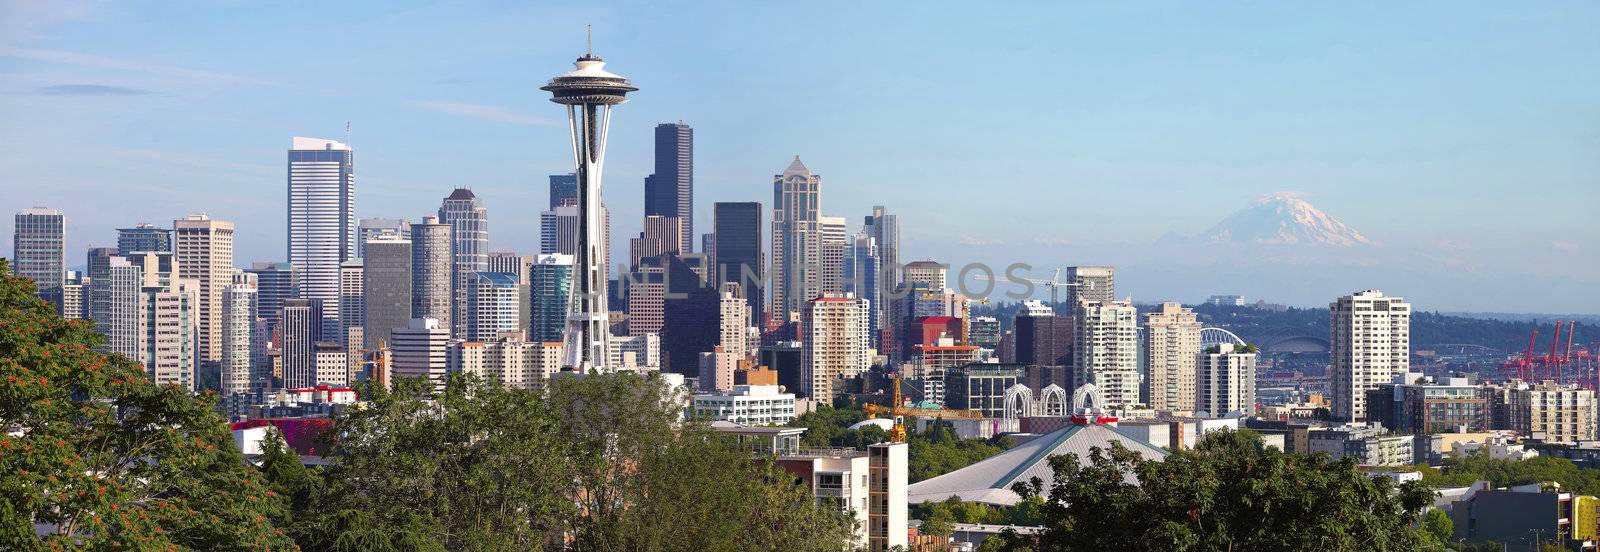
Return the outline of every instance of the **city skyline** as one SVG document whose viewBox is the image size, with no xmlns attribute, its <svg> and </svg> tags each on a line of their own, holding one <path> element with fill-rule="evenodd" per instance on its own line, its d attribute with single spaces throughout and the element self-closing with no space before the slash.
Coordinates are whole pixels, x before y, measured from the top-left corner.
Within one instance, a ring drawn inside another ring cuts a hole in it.
<svg viewBox="0 0 1600 552">
<path fill-rule="evenodd" d="M 864 38 L 804 7 L 791 14 L 838 41 L 824 46 L 787 37 L 751 52 L 723 52 L 725 43 L 692 40 L 625 18 L 611 7 L 565 12 L 508 10 L 495 21 L 425 7 L 313 24 L 297 45 L 267 35 L 244 15 L 263 8 L 152 10 L 132 20 L 116 6 L 94 6 L 71 18 L 31 5 L 6 14 L 0 68 L 13 84 L 0 109 L 15 125 L 0 134 L 13 178 L 2 184 L 12 213 L 41 204 L 67 213 L 67 266 L 76 268 L 86 247 L 113 245 L 114 229 L 201 213 L 237 224 L 236 264 L 282 261 L 282 141 L 297 134 L 350 142 L 362 158 L 356 218 L 419 218 L 455 187 L 471 188 L 497 216 L 489 250 L 537 251 L 538 217 L 547 175 L 567 172 L 565 131 L 531 90 L 581 44 L 581 23 L 593 20 L 601 53 L 654 92 L 614 120 L 606 194 L 617 237 L 637 234 L 655 124 L 683 121 L 696 129 L 695 217 L 705 229 L 714 201 L 762 201 L 767 180 L 797 153 L 829 181 L 823 213 L 856 222 L 879 203 L 904 217 L 904 260 L 1032 264 L 1038 277 L 1059 265 L 1117 265 L 1120 292 L 1146 304 L 1171 299 L 1193 304 L 1216 292 L 1310 307 L 1365 286 L 1402 293 L 1426 311 L 1595 312 L 1595 223 L 1584 208 L 1593 205 L 1592 105 L 1580 92 L 1591 88 L 1593 6 L 1516 17 L 1539 20 L 1538 37 L 1506 29 L 1488 9 L 1458 8 L 1422 42 L 1406 23 L 1438 15 L 1421 8 L 1384 9 L 1378 24 L 1360 9 L 1327 14 L 1220 9 L 1197 15 L 1120 6 L 1045 10 L 1037 24 L 978 17 L 963 23 L 970 48 L 920 42 L 907 32 L 944 20 L 915 13 Z M 1375 242 L 1358 250 L 1295 252 L 1235 270 L 1214 270 L 1203 250 L 1163 270 L 1164 235 L 1195 236 L 1261 197 L 1292 190 Z M 427 20 L 433 37 L 451 41 L 484 25 L 525 25 L 539 38 L 513 44 L 460 40 L 461 50 L 409 59 L 429 77 L 406 76 L 370 50 Z M 973 80 L 1032 71 L 1047 85 L 1034 119 L 985 116 Z M 777 24 L 769 7 L 735 15 L 655 14 L 694 27 L 727 28 L 729 42 Z M 313 63 L 298 72 L 265 55 L 289 57 L 321 37 L 351 46 L 354 58 Z M 209 51 L 192 47 L 194 38 L 152 29 L 201 23 L 238 36 Z M 914 101 L 891 101 L 871 82 L 884 79 L 912 84 Z M 730 66 L 706 73 L 688 61 L 714 49 Z M 704 85 L 756 92 L 732 99 L 695 97 Z M 887 7 L 853 7 L 848 15 L 884 21 Z M 991 161 L 996 139 L 1011 145 L 998 168 Z M 928 70 L 931 64 L 972 68 L 970 76 Z M 1257 27 L 1284 29 L 1239 39 L 1230 32 Z M 1519 283 L 1524 295 L 1480 294 Z M 818 75 L 801 87 L 787 84 L 796 73 Z M 956 221 L 945 216 L 952 201 L 967 209 Z M 863 51 L 896 63 L 859 63 Z M 351 63 L 378 77 L 349 75 Z M 1536 102 L 1503 102 L 1513 94 Z"/>
</svg>

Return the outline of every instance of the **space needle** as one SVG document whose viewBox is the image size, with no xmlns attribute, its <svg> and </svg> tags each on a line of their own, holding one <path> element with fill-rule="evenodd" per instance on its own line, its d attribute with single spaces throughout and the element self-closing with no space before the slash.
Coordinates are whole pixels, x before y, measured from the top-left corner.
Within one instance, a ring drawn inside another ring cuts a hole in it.
<svg viewBox="0 0 1600 552">
<path fill-rule="evenodd" d="M 610 328 L 608 323 L 607 286 L 608 275 L 602 272 L 605 254 L 602 243 L 601 182 L 608 125 L 612 106 L 624 103 L 626 94 L 637 90 L 627 79 L 604 69 L 604 60 L 592 54 L 592 40 L 588 51 L 575 62 L 576 69 L 556 76 L 540 89 L 551 93 L 553 102 L 567 106 L 578 186 L 577 208 L 578 218 L 577 247 L 567 321 L 563 333 L 564 355 L 563 370 L 584 373 L 613 371 L 608 365 Z"/>
</svg>

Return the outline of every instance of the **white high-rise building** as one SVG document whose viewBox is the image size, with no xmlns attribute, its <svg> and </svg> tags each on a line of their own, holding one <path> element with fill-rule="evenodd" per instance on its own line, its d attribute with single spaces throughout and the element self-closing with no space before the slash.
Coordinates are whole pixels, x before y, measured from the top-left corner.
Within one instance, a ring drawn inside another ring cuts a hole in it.
<svg viewBox="0 0 1600 552">
<path fill-rule="evenodd" d="M 353 352 L 361 350 L 364 344 L 359 342 L 350 343 L 348 338 L 354 332 L 360 332 L 366 324 L 366 310 L 364 286 L 365 280 L 364 259 L 354 258 L 341 263 L 340 295 L 340 318 L 342 329 L 339 334 L 326 336 L 329 340 L 336 340 Z"/>
<path fill-rule="evenodd" d="M 504 272 L 475 272 L 468 283 L 466 308 L 462 309 L 467 313 L 465 335 L 470 340 L 483 341 L 497 338 L 504 334 L 513 333 L 519 336 L 524 335 L 528 309 L 527 286 L 520 283 L 516 274 Z"/>
<path fill-rule="evenodd" d="M 234 236 L 234 224 L 228 221 L 214 220 L 204 214 L 195 214 L 174 221 L 173 235 L 174 245 L 173 249 L 178 278 L 198 281 L 199 302 L 198 317 L 198 343 L 199 361 L 203 363 L 220 363 L 222 343 L 221 317 L 223 289 L 230 284 L 235 270 L 233 250 Z"/>
<path fill-rule="evenodd" d="M 91 314 L 97 332 L 106 337 L 99 349 L 107 353 L 120 354 L 130 359 L 142 359 L 146 322 L 143 290 L 146 280 L 143 266 L 135 263 L 128 257 L 112 256 L 107 258 L 103 276 L 94 279 L 91 283 Z"/>
<path fill-rule="evenodd" d="M 1067 287 L 1069 293 L 1066 302 L 1066 308 L 1075 310 L 1080 303 L 1093 301 L 1106 302 L 1115 301 L 1115 271 L 1113 266 L 1068 266 L 1066 272 L 1066 283 L 1073 284 Z"/>
<path fill-rule="evenodd" d="M 146 350 L 143 362 L 153 382 L 159 385 L 175 385 L 191 391 L 195 390 L 197 354 L 196 348 L 199 313 L 199 284 L 194 280 L 174 278 L 168 286 L 145 287 L 147 325 Z"/>
<path fill-rule="evenodd" d="M 840 379 L 861 374 L 871 368 L 871 352 L 869 332 L 870 308 L 866 301 L 855 297 L 823 296 L 809 302 L 802 318 L 802 335 L 801 384 L 808 397 L 829 405 L 838 392 L 836 385 Z"/>
<path fill-rule="evenodd" d="M 245 393 L 260 387 L 254 364 L 262 353 L 257 350 L 262 341 L 256 331 L 259 326 L 257 322 L 258 292 L 256 285 L 245 277 L 224 288 L 221 313 L 222 349 L 220 380 L 223 396 L 239 393 Z M 254 274 L 240 273 L 247 277 Z"/>
<path fill-rule="evenodd" d="M 366 218 L 358 221 L 358 240 L 357 257 L 366 258 L 365 245 L 370 239 L 381 238 L 410 240 L 410 221 L 403 219 Z"/>
<path fill-rule="evenodd" d="M 769 287 L 772 299 L 771 317 L 781 323 L 787 322 L 802 314 L 808 301 L 821 295 L 822 277 L 822 252 L 820 218 L 820 195 L 821 177 L 811 172 L 797 157 L 781 174 L 773 177 L 774 199 L 773 208 L 771 283 Z"/>
<path fill-rule="evenodd" d="M 350 382 L 348 357 L 346 351 L 338 342 L 330 341 L 321 341 L 314 344 L 315 357 L 314 372 L 314 380 L 316 385 L 345 386 Z"/>
<path fill-rule="evenodd" d="M 821 254 L 821 292 L 825 294 L 843 294 L 845 290 L 844 270 L 846 253 L 849 243 L 847 239 L 847 218 L 823 216 L 818 218 Z"/>
<path fill-rule="evenodd" d="M 477 272 L 487 271 L 489 229 L 486 208 L 470 189 L 458 188 L 443 200 L 438 213 L 440 223 L 451 225 L 454 302 L 458 307 L 454 313 L 455 319 L 452 325 L 453 334 L 458 337 L 466 335 L 468 313 L 459 307 L 468 303 L 468 289 Z"/>
<path fill-rule="evenodd" d="M 719 325 L 719 345 L 729 354 L 738 360 L 747 357 L 746 344 L 746 330 L 750 325 L 750 309 L 740 290 L 739 283 L 727 282 L 721 286 Z"/>
<path fill-rule="evenodd" d="M 298 271 L 299 297 L 322 301 L 325 333 L 332 335 L 343 330 L 339 323 L 340 267 L 342 262 L 356 256 L 358 222 L 355 218 L 353 152 L 348 145 L 329 139 L 294 137 L 288 155 L 288 260 Z"/>
<path fill-rule="evenodd" d="M 658 371 L 660 367 L 661 340 L 658 334 L 653 333 L 634 336 L 613 336 L 609 341 L 609 351 L 608 360 L 612 366 L 618 369 L 633 371 Z"/>
<path fill-rule="evenodd" d="M 1162 303 L 1159 311 L 1145 313 L 1144 318 L 1146 334 L 1144 354 L 1146 369 L 1146 383 L 1148 406 L 1158 411 L 1187 413 L 1195 411 L 1196 385 L 1196 365 L 1200 352 L 1200 325 L 1194 312 L 1178 303 Z"/>
<path fill-rule="evenodd" d="M 1219 417 L 1238 411 L 1250 415 L 1255 413 L 1257 360 L 1256 354 L 1238 349 L 1231 343 L 1224 343 L 1216 346 L 1216 350 L 1200 353 L 1198 362 L 1196 411 L 1202 416 Z"/>
<path fill-rule="evenodd" d="M 436 319 L 412 319 L 405 328 L 396 328 L 391 335 L 391 374 L 397 378 L 427 378 L 437 388 L 443 388 L 448 367 L 448 356 L 450 341 L 450 330 Z"/>
<path fill-rule="evenodd" d="M 1074 351 L 1075 382 L 1095 384 L 1107 406 L 1132 406 L 1140 404 L 1140 384 L 1139 380 L 1137 310 L 1131 303 L 1118 301 L 1107 302 L 1089 301 L 1078 305 L 1075 330 Z"/>
<path fill-rule="evenodd" d="M 1409 325 L 1412 307 L 1400 297 L 1388 297 L 1376 290 L 1365 290 L 1336 300 L 1330 304 L 1330 366 L 1329 370 L 1333 418 L 1351 421 L 1362 421 L 1366 419 L 1365 393 L 1409 370 Z"/>
</svg>

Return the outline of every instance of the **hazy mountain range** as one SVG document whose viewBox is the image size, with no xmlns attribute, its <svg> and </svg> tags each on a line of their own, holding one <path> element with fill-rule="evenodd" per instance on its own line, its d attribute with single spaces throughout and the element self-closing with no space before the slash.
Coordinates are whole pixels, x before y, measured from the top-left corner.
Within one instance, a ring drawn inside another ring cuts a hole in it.
<svg viewBox="0 0 1600 552">
<path fill-rule="evenodd" d="M 965 263 L 985 263 L 998 273 L 1013 262 L 1029 263 L 1032 277 L 1047 278 L 1055 266 L 1112 264 L 1117 267 L 1117 296 L 1144 302 L 1172 300 L 1194 304 L 1213 294 L 1240 294 L 1250 301 L 1261 300 L 1299 306 L 1325 306 L 1338 296 L 1370 288 L 1406 298 L 1419 310 L 1537 313 L 1546 312 L 1600 312 L 1600 275 L 1571 269 L 1573 252 L 1564 241 L 1517 244 L 1516 240 L 1474 241 L 1464 236 L 1444 240 L 1420 238 L 1382 238 L 1368 235 L 1310 204 L 1300 193 L 1281 192 L 1254 199 L 1202 232 L 1184 235 L 1171 230 L 1153 242 L 1107 242 L 1092 237 L 1025 241 L 964 239 L 953 248 L 947 241 L 927 249 L 951 252 L 951 281 Z M 998 295 L 1017 288 L 1002 286 L 992 292 Z M 983 290 L 969 278 L 967 290 Z M 908 247 L 933 246 L 908 242 Z"/>
</svg>

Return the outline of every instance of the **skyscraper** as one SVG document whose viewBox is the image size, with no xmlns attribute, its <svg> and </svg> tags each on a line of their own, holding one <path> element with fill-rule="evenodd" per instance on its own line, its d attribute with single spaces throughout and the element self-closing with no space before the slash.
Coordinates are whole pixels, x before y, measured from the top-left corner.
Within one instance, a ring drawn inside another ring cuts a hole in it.
<svg viewBox="0 0 1600 552">
<path fill-rule="evenodd" d="M 357 221 L 355 217 L 353 152 L 348 145 L 332 140 L 294 136 L 288 155 L 287 218 L 288 261 L 299 270 L 298 296 L 305 299 L 321 300 L 324 330 L 330 335 L 343 329 L 338 321 L 340 289 L 340 264 L 357 255 Z"/>
<path fill-rule="evenodd" d="M 476 272 L 468 285 L 466 328 L 462 333 L 466 339 L 480 342 L 495 339 L 504 334 L 514 334 L 521 339 L 526 326 L 527 313 L 529 309 L 527 287 L 521 283 L 514 272 Z"/>
<path fill-rule="evenodd" d="M 246 271 L 257 276 L 258 302 L 258 316 L 264 320 L 270 332 L 274 332 L 278 325 L 283 303 L 286 299 L 294 298 L 298 280 L 298 270 L 291 263 L 276 263 L 256 262 Z"/>
<path fill-rule="evenodd" d="M 450 330 L 440 325 L 437 319 L 413 319 L 403 328 L 396 328 L 392 334 L 392 366 L 391 371 L 394 377 L 425 378 L 437 387 L 442 388 L 448 367 L 448 356 L 450 340 Z"/>
<path fill-rule="evenodd" d="M 414 295 L 413 290 L 413 242 L 395 237 L 378 237 L 366 243 L 367 255 L 363 260 L 365 323 L 363 334 L 365 350 L 376 350 L 391 342 L 390 334 L 394 329 L 407 326 L 412 317 Z"/>
<path fill-rule="evenodd" d="M 1140 404 L 1137 325 L 1137 309 L 1129 302 L 1105 302 L 1093 301 L 1080 304 L 1077 309 L 1074 349 L 1075 386 L 1090 382 L 1097 386 L 1104 401 L 1110 406 L 1130 406 Z"/>
<path fill-rule="evenodd" d="M 871 215 L 866 217 L 863 231 L 873 237 L 879 250 L 879 264 L 889 277 L 880 282 L 884 289 L 892 289 L 900 283 L 899 274 L 901 262 L 900 247 L 900 229 L 897 215 L 888 214 L 885 206 L 874 206 Z"/>
<path fill-rule="evenodd" d="M 199 302 L 198 307 L 198 361 L 208 366 L 220 363 L 222 355 L 222 304 L 224 288 L 231 284 L 234 271 L 234 224 L 228 221 L 214 220 L 204 214 L 194 214 L 174 221 L 173 234 L 175 243 L 174 252 L 178 278 L 194 280 L 198 283 Z"/>
<path fill-rule="evenodd" d="M 316 343 L 321 340 L 323 325 L 321 321 L 326 317 L 322 314 L 323 306 L 321 300 L 307 299 L 286 299 L 283 304 L 280 316 L 282 378 L 282 387 L 290 389 L 310 387 L 316 385 Z"/>
<path fill-rule="evenodd" d="M 821 292 L 825 294 L 843 294 L 845 290 L 844 271 L 846 252 L 849 243 L 847 239 L 847 219 L 840 217 L 830 217 L 824 216 L 818 218 L 821 257 Z"/>
<path fill-rule="evenodd" d="M 90 304 L 89 294 L 92 280 L 81 272 L 72 271 L 60 289 L 59 297 L 60 301 L 57 312 L 64 318 L 70 320 L 90 318 Z"/>
<path fill-rule="evenodd" d="M 578 194 L 578 186 L 576 173 L 549 175 L 549 209 L 554 210 L 557 206 L 565 204 L 576 205 Z"/>
<path fill-rule="evenodd" d="M 402 218 L 393 219 L 383 218 L 367 218 L 359 221 L 358 230 L 357 257 L 365 257 L 364 243 L 370 239 L 381 236 L 394 237 L 410 240 L 410 221 Z"/>
<path fill-rule="evenodd" d="M 439 211 L 439 222 L 451 226 L 453 265 L 453 277 L 452 281 L 454 304 L 458 306 L 454 311 L 453 334 L 458 337 L 464 335 L 467 316 L 465 311 L 458 307 L 466 304 L 468 289 L 476 273 L 487 270 L 488 238 L 489 234 L 487 212 L 481 201 L 469 189 L 457 188 L 443 201 Z"/>
<path fill-rule="evenodd" d="M 1115 301 L 1114 267 L 1108 266 L 1069 266 L 1066 271 L 1067 283 L 1075 285 L 1066 286 L 1069 292 L 1066 304 L 1066 309 L 1076 309 L 1078 305 L 1084 302 L 1108 302 Z"/>
<path fill-rule="evenodd" d="M 579 217 L 580 212 L 575 203 L 570 203 L 540 213 L 540 253 L 569 255 L 576 259 L 578 231 L 582 228 Z M 609 276 L 609 263 L 612 250 L 611 243 L 609 211 L 602 204 L 601 209 L 602 228 L 601 237 L 601 273 Z"/>
<path fill-rule="evenodd" d="M 145 349 L 142 362 L 153 383 L 160 385 L 174 385 L 192 391 L 196 389 L 197 377 L 196 370 L 197 352 L 195 348 L 198 320 L 199 284 L 194 280 L 169 277 L 166 284 L 159 286 L 147 286 L 144 290 L 146 324 Z"/>
<path fill-rule="evenodd" d="M 487 272 L 504 272 L 516 274 L 521 283 L 526 284 L 530 283 L 530 266 L 535 262 L 535 257 L 530 255 L 519 255 L 511 251 L 497 251 L 488 253 L 487 266 Z"/>
<path fill-rule="evenodd" d="M 594 370 L 605 372 L 609 363 L 608 276 L 602 256 L 607 254 L 603 233 L 601 183 L 607 130 L 611 108 L 626 101 L 625 94 L 638 90 L 623 77 L 604 70 L 604 61 L 589 52 L 576 60 L 576 70 L 555 76 L 542 89 L 552 93 L 552 101 L 566 106 L 572 134 L 579 191 L 577 203 L 579 222 L 574 278 L 573 300 L 567 328 L 564 333 L 564 368 L 584 373 Z"/>
<path fill-rule="evenodd" d="M 1198 355 L 1196 389 L 1197 393 L 1195 409 L 1200 416 L 1221 417 L 1237 410 L 1253 415 L 1256 401 L 1256 354 L 1236 349 L 1233 343 L 1224 343 Z"/>
<path fill-rule="evenodd" d="M 64 284 L 65 272 L 65 217 L 61 211 L 40 207 L 22 209 L 15 216 L 15 226 L 11 270 L 13 274 L 28 278 L 36 284 L 38 293 L 42 295 L 58 294 Z"/>
<path fill-rule="evenodd" d="M 763 292 L 766 282 L 763 271 L 761 239 L 762 227 L 762 205 L 757 202 L 716 202 L 713 207 L 715 271 L 718 283 L 738 283 L 740 293 L 745 297 L 751 309 L 751 321 L 758 326 L 765 326 Z"/>
<path fill-rule="evenodd" d="M 655 172 L 645 179 L 645 216 L 676 217 L 682 222 L 674 250 L 684 253 L 691 252 L 694 233 L 693 214 L 693 129 L 681 122 L 659 124 L 655 129 Z"/>
<path fill-rule="evenodd" d="M 559 342 L 562 338 L 570 295 L 573 263 L 573 256 L 561 254 L 539 255 L 530 269 L 530 287 L 529 342 Z"/>
<path fill-rule="evenodd" d="M 813 174 L 797 157 L 781 174 L 774 176 L 773 183 L 774 188 L 771 284 L 769 291 L 772 295 L 773 315 L 779 323 L 788 322 L 800 314 L 807 301 L 820 295 L 821 285 L 822 255 L 820 229 L 818 219 L 820 215 L 820 176 Z"/>
<path fill-rule="evenodd" d="M 851 297 L 823 296 L 808 302 L 802 324 L 802 340 L 803 344 L 801 384 L 805 393 L 820 404 L 830 404 L 840 390 L 837 386 L 839 380 L 863 373 L 871 367 L 867 318 L 871 314 L 865 301 Z"/>
<path fill-rule="evenodd" d="M 130 359 L 141 359 L 146 321 L 144 314 L 143 290 L 146 280 L 143 266 L 132 262 L 128 257 L 110 256 L 105 258 L 102 275 L 93 279 L 91 285 L 91 316 L 95 324 L 96 332 L 106 337 L 99 349 L 108 353 L 120 354 Z"/>
<path fill-rule="evenodd" d="M 353 258 L 341 263 L 341 276 L 340 319 L 342 327 L 339 334 L 324 336 L 326 341 L 337 341 L 342 346 L 358 353 L 364 343 L 351 343 L 352 329 L 359 334 L 355 337 L 364 337 L 358 332 L 363 332 L 366 320 L 364 260 L 360 258 Z"/>
<path fill-rule="evenodd" d="M 147 223 L 139 223 L 135 227 L 118 229 L 117 255 L 127 256 L 139 252 L 172 252 L 172 238 L 171 229 L 159 228 Z"/>
<path fill-rule="evenodd" d="M 1409 326 L 1411 307 L 1403 298 L 1385 296 L 1379 291 L 1370 289 L 1336 299 L 1330 306 L 1330 363 L 1329 372 L 1332 400 L 1332 416 L 1338 420 L 1363 421 L 1366 417 L 1365 393 L 1409 370 Z"/>
<path fill-rule="evenodd" d="M 1070 316 L 1058 316 L 1054 310 L 1035 300 L 1027 300 L 1014 319 L 1014 335 L 1015 344 L 1012 357 L 1005 360 L 1018 364 L 1042 366 L 1070 366 L 1072 361 L 1074 334 L 1074 318 Z"/>
<path fill-rule="evenodd" d="M 453 265 L 452 227 L 433 216 L 426 216 L 421 223 L 412 225 L 412 302 L 410 318 L 430 318 L 436 320 L 447 330 L 454 320 L 452 283 Z"/>
<path fill-rule="evenodd" d="M 260 386 L 254 364 L 260 356 L 259 346 L 262 337 L 256 334 L 257 322 L 258 290 L 249 278 L 240 278 L 224 288 L 220 322 L 221 328 L 221 359 L 220 382 L 223 396 L 248 392 Z M 247 277 L 250 273 L 241 273 Z"/>
<path fill-rule="evenodd" d="M 1201 342 L 1200 335 L 1201 326 L 1194 312 L 1178 303 L 1167 302 L 1160 305 L 1160 310 L 1144 314 L 1145 339 L 1144 352 L 1148 406 L 1160 411 L 1188 413 L 1195 411 L 1197 394 L 1196 381 Z"/>
<path fill-rule="evenodd" d="M 658 257 L 665 254 L 679 254 L 682 241 L 682 219 L 657 215 L 647 215 L 644 219 L 643 230 L 637 239 L 630 240 L 630 269 L 640 266 L 641 259 Z"/>
<path fill-rule="evenodd" d="M 844 291 L 868 301 L 870 307 L 869 326 L 869 333 L 876 344 L 881 327 L 882 313 L 882 287 L 879 283 L 881 254 L 875 239 L 867 230 L 863 230 L 851 239 L 844 253 L 843 282 Z"/>
</svg>

